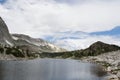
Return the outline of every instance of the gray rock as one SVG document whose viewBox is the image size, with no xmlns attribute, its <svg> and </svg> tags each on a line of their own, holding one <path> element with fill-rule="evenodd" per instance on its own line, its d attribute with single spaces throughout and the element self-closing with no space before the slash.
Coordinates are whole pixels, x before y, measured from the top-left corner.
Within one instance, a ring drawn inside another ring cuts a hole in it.
<svg viewBox="0 0 120 80">
<path fill-rule="evenodd" d="M 120 79 L 120 71 L 117 73 L 117 77 Z"/>
</svg>

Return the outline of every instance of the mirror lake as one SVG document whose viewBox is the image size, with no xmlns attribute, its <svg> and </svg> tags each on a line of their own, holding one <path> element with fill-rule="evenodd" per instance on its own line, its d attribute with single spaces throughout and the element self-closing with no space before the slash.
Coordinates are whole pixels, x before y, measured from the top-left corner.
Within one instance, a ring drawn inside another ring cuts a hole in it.
<svg viewBox="0 0 120 80">
<path fill-rule="evenodd" d="M 81 62 L 82 61 L 67 59 L 69 60 L 59 59 L 49 59 L 45 58 L 47 59 L 37 59 L 33 60 L 17 61 L 0 61 L 0 80 L 103 80 L 103 77 L 106 75 L 99 76 L 102 74 L 104 74 L 104 72 L 99 74 L 100 73 L 96 71 L 98 70 L 99 71 L 98 65 L 93 64 L 89 63 L 85 63 Z"/>
</svg>

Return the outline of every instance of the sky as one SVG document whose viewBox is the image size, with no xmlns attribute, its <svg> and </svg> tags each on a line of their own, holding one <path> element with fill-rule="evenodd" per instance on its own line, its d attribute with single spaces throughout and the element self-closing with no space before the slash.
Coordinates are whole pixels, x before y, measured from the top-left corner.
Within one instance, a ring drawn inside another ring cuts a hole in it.
<svg viewBox="0 0 120 80">
<path fill-rule="evenodd" d="M 3 3 L 7 0 L 0 0 L 0 3 Z"/>
<path fill-rule="evenodd" d="M 44 36 L 57 34 L 56 33 L 58 32 L 75 31 L 80 31 L 88 33 L 104 31 L 108 31 L 116 27 L 116 26 L 120 26 L 120 0 L 0 0 L 0 15 L 4 20 L 8 26 L 10 33 L 20 33 L 29 35 L 33 37 L 42 38 L 44 38 Z"/>
<path fill-rule="evenodd" d="M 41 37 L 48 34 L 52 34 L 55 32 L 62 31 L 66 31 L 71 30 L 75 31 L 92 32 L 109 30 L 119 25 L 120 25 L 120 5 L 120 0 L 6 0 L 5 3 L 4 0 L 0 0 L 0 2 L 4 2 L 4 3 L 0 4 L 0 15 L 5 21 L 6 22 L 11 33 L 22 33 L 27 34 L 33 37 Z"/>
<path fill-rule="evenodd" d="M 79 31 L 72 31 L 60 32 L 53 35 L 48 35 L 43 39 L 48 40 L 50 41 L 48 42 L 51 42 L 56 45 L 60 46 L 68 50 L 76 50 L 88 48 L 90 45 L 98 41 L 101 41 L 105 43 L 112 44 L 120 46 L 120 26 L 114 28 L 112 29 L 107 31 L 103 31 L 97 32 L 87 33 Z"/>
</svg>

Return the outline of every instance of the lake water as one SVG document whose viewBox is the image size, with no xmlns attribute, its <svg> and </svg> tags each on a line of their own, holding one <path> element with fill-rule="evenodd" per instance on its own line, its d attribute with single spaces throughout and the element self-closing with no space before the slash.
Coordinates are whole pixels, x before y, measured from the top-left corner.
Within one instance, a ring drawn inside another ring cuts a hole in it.
<svg viewBox="0 0 120 80">
<path fill-rule="evenodd" d="M 79 61 L 75 60 L 71 60 L 55 59 L 35 59 L 37 60 L 23 61 L 0 61 L 0 80 L 103 80 L 102 77 L 103 76 L 97 76 L 97 73 L 93 71 L 97 70 L 97 66 L 96 68 L 95 65 L 88 63 L 83 63 Z"/>
</svg>

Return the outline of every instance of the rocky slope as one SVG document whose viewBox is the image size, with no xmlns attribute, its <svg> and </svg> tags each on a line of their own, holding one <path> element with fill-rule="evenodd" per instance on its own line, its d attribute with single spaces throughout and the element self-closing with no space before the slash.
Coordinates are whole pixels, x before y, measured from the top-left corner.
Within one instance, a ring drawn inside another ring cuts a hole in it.
<svg viewBox="0 0 120 80">
<path fill-rule="evenodd" d="M 33 38 L 27 35 L 21 34 L 12 34 L 12 39 L 13 37 L 16 46 L 18 46 L 23 47 L 21 46 L 26 47 L 28 46 L 30 48 L 27 48 L 31 51 L 32 51 L 39 52 L 37 51 L 42 52 L 58 52 L 67 51 L 64 49 L 59 47 L 47 42 L 48 41 L 45 41 L 41 39 Z"/>
<path fill-rule="evenodd" d="M 6 24 L 5 23 L 0 16 L 0 44 L 13 46 L 14 44 L 13 40 L 10 34 Z"/>
<path fill-rule="evenodd" d="M 110 74 L 108 76 L 109 80 L 120 80 L 120 50 L 116 51 L 114 51 L 106 53 L 96 56 L 90 56 L 81 58 L 82 61 L 86 62 L 90 62 L 102 65 L 105 69 L 105 71 L 106 71 Z"/>
<path fill-rule="evenodd" d="M 98 41 L 94 43 L 87 48 L 83 50 L 84 55 L 85 54 L 88 54 L 90 56 L 95 56 L 99 55 L 103 53 L 114 51 L 120 50 L 120 47 L 116 45 L 111 44 L 107 44 L 100 41 Z"/>
</svg>

